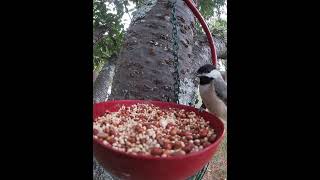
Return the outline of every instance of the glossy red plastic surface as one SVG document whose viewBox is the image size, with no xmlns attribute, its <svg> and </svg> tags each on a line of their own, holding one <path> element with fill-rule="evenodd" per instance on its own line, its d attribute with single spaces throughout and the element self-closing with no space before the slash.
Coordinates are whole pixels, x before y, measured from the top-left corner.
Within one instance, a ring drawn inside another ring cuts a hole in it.
<svg viewBox="0 0 320 180">
<path fill-rule="evenodd" d="M 107 111 L 113 112 L 118 110 L 122 105 L 129 106 L 137 103 L 152 104 L 163 109 L 172 108 L 184 109 L 187 111 L 192 111 L 201 116 L 206 120 L 210 122 L 210 124 L 215 130 L 217 137 L 215 142 L 201 151 L 187 155 L 176 157 L 161 158 L 148 156 L 132 155 L 111 149 L 111 147 L 102 144 L 101 141 L 93 139 L 93 151 L 97 160 L 108 172 L 122 180 L 184 180 L 193 175 L 203 168 L 212 158 L 218 147 L 223 137 L 225 131 L 223 122 L 212 114 L 205 112 L 198 112 L 198 110 L 192 107 L 181 105 L 174 103 L 155 101 L 129 100 L 118 100 L 116 101 L 110 101 L 94 104 L 93 113 L 93 118 L 101 116 Z"/>
</svg>

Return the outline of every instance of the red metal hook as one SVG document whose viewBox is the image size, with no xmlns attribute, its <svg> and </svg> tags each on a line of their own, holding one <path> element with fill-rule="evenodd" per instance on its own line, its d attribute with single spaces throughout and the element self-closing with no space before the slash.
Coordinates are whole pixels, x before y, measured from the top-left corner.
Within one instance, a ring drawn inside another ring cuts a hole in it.
<svg viewBox="0 0 320 180">
<path fill-rule="evenodd" d="M 206 23 L 204 19 L 198 10 L 195 6 L 191 1 L 192 0 L 184 0 L 184 1 L 191 10 L 196 17 L 199 21 L 202 27 L 205 32 L 208 39 L 209 45 L 211 49 L 212 59 L 213 66 L 214 65 L 216 65 L 217 59 L 216 50 L 212 36 Z"/>
</svg>

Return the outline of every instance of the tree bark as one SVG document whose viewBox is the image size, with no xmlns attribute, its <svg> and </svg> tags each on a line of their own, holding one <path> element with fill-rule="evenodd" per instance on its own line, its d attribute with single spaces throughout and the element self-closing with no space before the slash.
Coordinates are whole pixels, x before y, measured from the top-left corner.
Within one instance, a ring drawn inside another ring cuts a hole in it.
<svg viewBox="0 0 320 180">
<path fill-rule="evenodd" d="M 227 59 L 227 47 L 225 42 L 224 39 L 223 39 L 213 36 L 214 41 L 216 48 L 217 58 L 222 59 Z"/>
<path fill-rule="evenodd" d="M 144 18 L 132 23 L 128 30 L 124 45 L 117 61 L 115 75 L 112 87 L 111 99 L 148 99 L 166 101 L 177 101 L 178 98 L 175 93 L 174 88 L 175 79 L 173 75 L 175 70 L 172 52 L 172 24 L 170 23 L 171 9 L 167 0 L 158 0 L 155 6 L 146 14 Z M 194 27 L 195 19 L 192 13 L 182 0 L 178 0 L 176 6 L 176 11 L 178 27 L 179 47 L 179 65 L 180 87 L 181 92 L 179 98 L 184 105 L 192 99 L 189 92 L 194 92 L 196 87 L 194 74 L 197 69 L 203 64 L 204 60 L 200 59 L 194 60 L 192 49 L 194 42 L 195 29 Z"/>
<path fill-rule="evenodd" d="M 216 49 L 217 57 L 219 59 L 227 59 L 227 45 L 225 41 L 225 37 L 217 37 L 213 35 L 213 38 Z M 200 42 L 208 44 L 208 40 L 206 36 L 207 35 L 203 35 L 201 36 L 197 36 L 196 39 Z"/>
<path fill-rule="evenodd" d="M 106 101 L 110 93 L 109 92 L 110 89 L 112 84 L 112 80 L 114 75 L 115 63 L 115 61 L 117 57 L 118 56 L 114 55 L 107 60 L 99 74 L 94 82 L 93 87 L 93 99 L 94 103 L 102 102 Z"/>
</svg>

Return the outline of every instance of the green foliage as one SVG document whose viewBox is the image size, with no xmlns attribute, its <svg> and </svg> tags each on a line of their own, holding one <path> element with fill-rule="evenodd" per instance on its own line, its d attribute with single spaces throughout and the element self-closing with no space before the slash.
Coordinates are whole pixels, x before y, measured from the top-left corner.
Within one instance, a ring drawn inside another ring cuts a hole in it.
<svg viewBox="0 0 320 180">
<path fill-rule="evenodd" d="M 119 52 L 124 36 L 124 27 L 123 23 L 121 19 L 125 12 L 125 8 L 129 1 L 116 1 L 110 2 L 106 0 L 93 0 L 93 31 L 98 30 L 96 28 L 105 26 L 106 30 L 105 34 L 101 40 L 94 46 L 93 51 L 93 58 L 94 70 L 99 70 L 108 58 L 113 54 Z M 116 13 L 112 12 L 115 11 Z"/>
<path fill-rule="evenodd" d="M 226 5 L 226 0 L 201 0 L 199 1 L 199 5 L 198 7 L 201 14 L 204 18 L 208 24 L 209 27 L 211 31 L 217 27 L 215 26 L 219 26 L 218 30 L 219 29 L 224 28 L 226 31 L 226 21 L 221 19 L 220 16 L 222 12 L 222 8 Z M 199 22 L 197 20 L 196 25 L 196 29 L 199 34 L 203 34 L 204 33 L 201 26 Z M 218 22 L 218 25 L 216 25 L 216 22 Z M 225 21 L 225 25 L 220 23 L 224 23 Z"/>
<path fill-rule="evenodd" d="M 93 0 L 93 28 L 94 28 L 100 25 L 111 25 L 111 23 L 121 23 L 121 19 L 125 11 L 125 6 L 129 5 L 127 0 L 123 1 L 116 0 L 112 1 L 108 0 Z M 113 11 L 112 10 L 117 12 L 115 14 L 111 12 Z"/>
<path fill-rule="evenodd" d="M 227 30 L 227 21 L 222 19 L 216 19 L 218 20 L 213 20 L 208 23 L 209 28 L 212 33 L 213 34 L 219 37 L 224 37 Z"/>
<path fill-rule="evenodd" d="M 207 19 L 212 16 L 214 15 L 214 4 L 215 0 L 200 0 L 199 9 L 202 15 L 205 19 Z"/>
<path fill-rule="evenodd" d="M 120 51 L 121 47 L 124 37 L 124 31 L 118 31 L 115 27 L 115 29 L 110 30 L 114 33 L 110 33 L 113 35 L 107 35 L 97 43 L 93 50 L 93 54 L 94 70 L 95 70 L 99 71 L 107 59 L 108 60 L 111 56 L 112 54 L 117 53 Z"/>
<path fill-rule="evenodd" d="M 212 17 L 215 16 L 220 16 L 221 12 L 221 8 L 226 4 L 226 0 L 200 0 L 199 9 L 199 10 L 204 18 L 207 20 Z"/>
</svg>

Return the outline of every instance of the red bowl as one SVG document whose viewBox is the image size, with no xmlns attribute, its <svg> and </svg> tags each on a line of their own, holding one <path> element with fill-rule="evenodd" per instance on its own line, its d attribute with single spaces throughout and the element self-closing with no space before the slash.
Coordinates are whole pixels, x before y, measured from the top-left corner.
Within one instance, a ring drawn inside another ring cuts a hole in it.
<svg viewBox="0 0 320 180">
<path fill-rule="evenodd" d="M 129 154 L 115 150 L 110 147 L 105 145 L 99 141 L 93 138 L 93 153 L 97 160 L 110 174 L 123 180 L 184 180 L 200 171 L 212 158 L 216 151 L 225 133 L 224 125 L 222 121 L 212 114 L 205 112 L 200 112 L 195 108 L 174 103 L 156 101 L 134 100 L 117 100 L 115 101 L 111 101 L 95 104 L 93 110 L 93 117 L 94 119 L 104 114 L 107 110 L 111 112 L 117 111 L 122 105 L 129 106 L 137 103 L 152 104 L 163 109 L 171 108 L 184 109 L 187 111 L 192 111 L 201 116 L 206 120 L 210 122 L 210 126 L 214 128 L 217 135 L 216 141 L 206 148 L 201 151 L 182 156 L 164 158 Z"/>
</svg>

